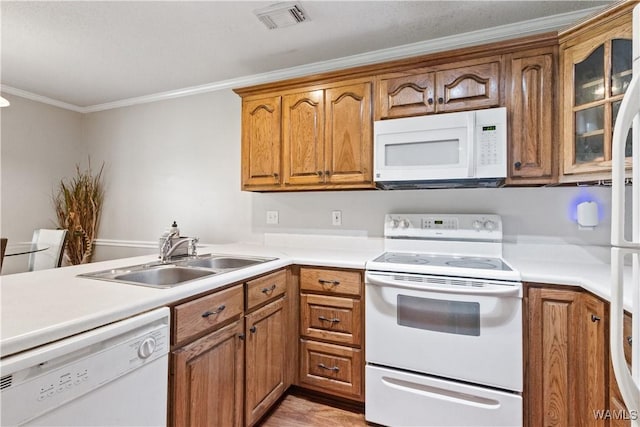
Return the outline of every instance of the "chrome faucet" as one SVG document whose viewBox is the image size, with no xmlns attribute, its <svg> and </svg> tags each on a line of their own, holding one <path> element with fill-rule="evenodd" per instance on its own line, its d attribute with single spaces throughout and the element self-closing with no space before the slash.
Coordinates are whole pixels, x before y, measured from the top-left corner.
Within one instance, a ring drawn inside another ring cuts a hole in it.
<svg viewBox="0 0 640 427">
<path fill-rule="evenodd" d="M 160 259 L 162 263 L 166 263 L 171 257 L 178 247 L 184 244 L 189 243 L 189 248 L 186 254 L 193 256 L 197 256 L 197 250 L 196 245 L 199 240 L 197 237 L 187 237 L 179 239 L 174 243 L 172 238 L 178 235 L 177 231 L 168 234 L 164 239 L 161 246 L 160 253 Z"/>
</svg>

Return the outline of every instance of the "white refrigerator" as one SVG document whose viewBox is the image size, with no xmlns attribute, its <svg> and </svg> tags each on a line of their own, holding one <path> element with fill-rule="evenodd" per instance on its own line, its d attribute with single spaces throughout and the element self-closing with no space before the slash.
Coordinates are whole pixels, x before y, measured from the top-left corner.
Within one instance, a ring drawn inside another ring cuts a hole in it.
<svg viewBox="0 0 640 427">
<path fill-rule="evenodd" d="M 634 427 L 640 427 L 640 4 L 633 9 L 633 77 L 627 89 L 617 117 L 613 135 L 612 194 L 611 267 L 612 286 L 611 293 L 611 316 L 610 323 L 611 355 L 616 378 L 628 410 L 628 415 Z M 623 298 L 625 260 L 631 263 L 631 286 L 626 286 L 627 298 L 630 302 L 633 316 L 632 371 L 628 370 L 623 351 Z M 628 133 L 633 124 L 632 156 L 632 184 L 630 199 L 625 188 L 625 145 Z M 625 209 L 631 209 L 631 224 L 625 224 Z"/>
</svg>

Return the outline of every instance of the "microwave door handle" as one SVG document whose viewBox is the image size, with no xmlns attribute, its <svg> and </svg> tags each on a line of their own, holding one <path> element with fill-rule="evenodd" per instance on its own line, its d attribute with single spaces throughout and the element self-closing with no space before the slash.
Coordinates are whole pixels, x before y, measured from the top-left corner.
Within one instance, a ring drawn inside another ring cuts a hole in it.
<svg viewBox="0 0 640 427">
<path fill-rule="evenodd" d="M 475 150 L 476 139 L 475 136 L 476 132 L 475 123 L 475 112 L 468 112 L 467 127 L 467 173 L 469 178 L 475 177 L 476 173 Z"/>
</svg>

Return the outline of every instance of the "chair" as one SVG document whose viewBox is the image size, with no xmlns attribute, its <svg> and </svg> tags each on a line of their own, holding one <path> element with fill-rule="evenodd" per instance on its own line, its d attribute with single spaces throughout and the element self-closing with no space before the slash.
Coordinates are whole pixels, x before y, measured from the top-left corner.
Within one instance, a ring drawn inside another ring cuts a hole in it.
<svg viewBox="0 0 640 427">
<path fill-rule="evenodd" d="M 60 267 L 62 261 L 64 250 L 64 246 L 67 230 L 41 229 L 36 229 L 33 234 L 32 243 L 35 245 L 49 246 L 47 250 L 31 253 L 29 257 L 29 271 L 33 271 Z"/>
<path fill-rule="evenodd" d="M 5 252 L 8 240 L 7 238 L 0 238 L 0 270 L 1 272 L 3 260 L 5 255 Z"/>
</svg>

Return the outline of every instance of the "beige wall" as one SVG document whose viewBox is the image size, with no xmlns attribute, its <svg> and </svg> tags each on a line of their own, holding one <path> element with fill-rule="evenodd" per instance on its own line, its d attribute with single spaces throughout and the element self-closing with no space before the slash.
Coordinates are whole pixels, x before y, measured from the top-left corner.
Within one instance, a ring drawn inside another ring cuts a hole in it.
<svg viewBox="0 0 640 427">
<path fill-rule="evenodd" d="M 183 234 L 199 236 L 204 243 L 259 240 L 264 232 L 282 232 L 381 236 L 382 218 L 386 212 L 423 212 L 496 213 L 502 215 L 508 239 L 552 239 L 574 243 L 607 245 L 609 241 L 610 188 L 604 187 L 522 188 L 397 191 L 367 191 L 276 193 L 248 193 L 240 191 L 241 99 L 229 89 L 209 93 L 81 115 L 14 97 L 12 107 L 2 110 L 2 226 L 9 236 L 28 241 L 35 226 L 48 226 L 52 213 L 50 202 L 51 188 L 61 177 L 71 173 L 76 162 L 85 160 L 88 152 L 95 166 L 105 161 L 106 197 L 99 238 L 132 241 L 154 241 L 174 219 L 178 222 Z M 603 222 L 595 231 L 579 231 L 571 218 L 574 201 L 585 197 L 597 200 L 602 204 Z M 101 245 L 96 251 L 96 260 L 137 254 L 154 250 Z M 280 225 L 266 226 L 266 210 L 279 210 Z M 343 227 L 332 227 L 329 216 L 332 210 L 343 211 Z"/>
<path fill-rule="evenodd" d="M 1 222 L 1 235 L 9 238 L 9 242 L 30 241 L 35 228 L 55 228 L 55 216 L 52 203 L 52 194 L 57 183 L 62 179 L 74 175 L 76 164 L 87 165 L 87 151 L 82 141 L 82 114 L 77 113 L 19 97 L 3 94 L 11 103 L 11 107 L 0 109 L 1 121 Z M 2 269 L 3 273 L 25 269 L 27 256 L 8 257 Z"/>
</svg>

